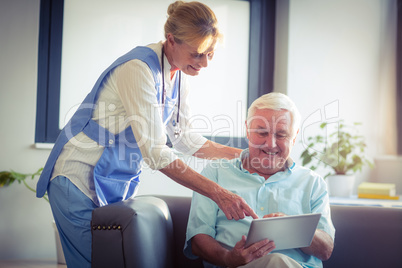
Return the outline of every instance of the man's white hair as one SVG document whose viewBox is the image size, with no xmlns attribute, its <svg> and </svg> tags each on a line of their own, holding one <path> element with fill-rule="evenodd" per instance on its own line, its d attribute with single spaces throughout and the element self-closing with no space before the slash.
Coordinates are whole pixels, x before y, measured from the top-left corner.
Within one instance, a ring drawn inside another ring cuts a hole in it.
<svg viewBox="0 0 402 268">
<path fill-rule="evenodd" d="M 289 97 L 284 94 L 276 92 L 272 92 L 267 94 L 263 95 L 255 100 L 251 105 L 248 110 L 247 122 L 247 126 L 249 127 L 253 117 L 257 110 L 263 109 L 280 110 L 285 110 L 290 112 L 292 122 L 291 126 L 292 136 L 293 139 L 296 135 L 300 125 L 301 116 L 299 111 L 295 104 Z"/>
</svg>

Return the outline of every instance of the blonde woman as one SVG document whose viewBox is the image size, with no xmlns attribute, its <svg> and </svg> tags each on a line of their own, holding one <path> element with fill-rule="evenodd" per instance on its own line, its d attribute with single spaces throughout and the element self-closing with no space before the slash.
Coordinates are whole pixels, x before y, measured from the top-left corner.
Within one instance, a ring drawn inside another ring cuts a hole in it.
<svg viewBox="0 0 402 268">
<path fill-rule="evenodd" d="M 202 68 L 206 68 L 213 57 L 216 44 L 221 38 L 215 15 L 211 9 L 202 3 L 177 1 L 168 7 L 168 18 L 165 25 L 165 40 L 157 43 L 135 48 L 115 61 L 108 69 L 103 72 L 93 88 L 58 138 L 43 171 L 37 186 L 38 198 L 48 191 L 53 214 L 60 233 L 66 260 L 68 267 L 91 267 L 91 238 L 90 227 L 91 213 L 94 208 L 127 199 L 135 195 L 140 179 L 141 169 L 144 161 L 151 169 L 160 171 L 178 183 L 210 198 L 222 209 L 228 219 L 241 219 L 247 216 L 258 217 L 241 197 L 233 194 L 193 170 L 180 160 L 166 144 L 168 135 L 175 149 L 185 154 L 203 158 L 234 158 L 240 153 L 239 149 L 218 145 L 191 131 L 189 108 L 187 102 L 188 88 L 186 76 L 197 76 Z"/>
</svg>

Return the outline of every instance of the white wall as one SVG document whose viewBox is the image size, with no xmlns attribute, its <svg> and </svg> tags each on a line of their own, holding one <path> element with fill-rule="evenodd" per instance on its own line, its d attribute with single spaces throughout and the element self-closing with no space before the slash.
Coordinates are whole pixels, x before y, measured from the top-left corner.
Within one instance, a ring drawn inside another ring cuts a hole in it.
<svg viewBox="0 0 402 268">
<path fill-rule="evenodd" d="M 35 149 L 33 145 L 34 141 L 36 109 L 37 69 L 40 0 L 0 0 L 0 7 L 0 112 L 0 118 L 1 126 L 0 137 L 3 142 L 0 147 L 0 171 L 11 169 L 23 173 L 33 173 L 40 167 L 44 166 L 50 151 Z M 8 187 L 0 188 L 0 259 L 35 259 L 39 258 L 56 259 L 55 239 L 52 227 L 52 215 L 49 206 L 45 200 L 36 198 L 35 194 L 26 189 L 22 184 L 14 184 Z M 192 192 L 168 179 L 161 173 L 145 169 L 143 173 L 139 194 L 158 194 L 191 196 Z M 205 162 L 188 158 L 184 160 L 199 172 Z M 37 178 L 29 184 L 35 188 Z"/>
<path fill-rule="evenodd" d="M 382 119 L 381 101 L 388 90 L 395 89 L 396 78 L 395 74 L 396 0 L 340 0 L 332 1 L 310 0 L 281 1 L 278 10 L 279 29 L 283 29 L 277 41 L 286 40 L 282 45 L 278 46 L 279 59 L 287 59 L 287 61 L 277 63 L 276 86 L 278 91 L 285 91 L 294 100 L 302 115 L 302 123 L 301 134 L 307 133 L 324 121 L 335 122 L 342 119 L 347 123 L 362 122 L 361 133 L 366 136 L 368 145 L 367 154 L 373 158 L 380 153 L 384 153 L 383 147 L 386 139 L 390 138 L 389 132 L 387 137 L 382 131 L 390 129 L 382 126 Z M 357 174 L 356 188 L 360 182 L 368 179 L 371 173 L 368 168 Z M 293 156 L 297 161 L 303 148 L 300 134 L 297 143 L 293 151 Z M 391 102 L 385 109 L 392 108 Z M 287 36 L 283 35 L 287 30 Z"/>
<path fill-rule="evenodd" d="M 361 42 L 379 40 L 381 29 L 371 23 L 377 19 L 383 20 L 385 9 L 382 0 L 348 0 L 324 1 L 332 6 L 327 8 L 319 4 L 325 2 L 317 0 L 290 1 L 289 19 L 289 36 L 285 38 L 289 40 L 287 63 L 282 65 L 289 72 L 281 77 L 287 77 L 288 92 L 300 108 L 304 118 L 334 100 L 339 100 L 339 114 L 342 118 L 363 122 L 370 144 L 376 144 L 377 136 L 372 119 L 376 117 L 376 99 L 378 95 L 377 87 L 379 83 L 378 73 L 380 66 L 376 60 L 369 61 L 373 54 L 378 56 L 379 43 L 371 43 L 366 47 L 362 47 Z M 39 7 L 40 0 L 0 0 L 0 120 L 1 124 L 0 139 L 2 143 L 0 147 L 0 170 L 12 169 L 23 172 L 33 172 L 44 165 L 50 151 L 33 149 L 35 126 L 36 102 Z M 52 217 L 49 206 L 44 200 L 38 199 L 22 185 L 15 184 L 10 187 L 0 188 L 0 259 L 23 259 L 46 258 L 56 259 L 54 236 L 51 225 Z M 151 193 L 190 196 L 191 191 L 175 184 L 158 173 L 145 170 L 139 194 L 147 194 Z M 203 162 L 194 161 L 190 164 L 198 170 L 202 168 Z M 346 47 L 345 42 L 356 42 L 354 51 Z M 324 29 L 339 30 L 338 34 Z M 370 152 L 375 153 L 377 149 L 370 147 Z M 331 19 L 340 19 L 334 24 Z M 344 49 L 339 56 L 339 47 Z M 295 157 L 300 149 L 295 148 Z M 358 38 L 352 33 L 359 32 Z M 328 89 L 324 95 L 322 88 Z M 345 66 L 351 69 L 345 71 Z"/>
<path fill-rule="evenodd" d="M 0 170 L 7 170 L 11 169 L 26 173 L 34 172 L 43 165 L 47 158 L 49 152 L 33 149 L 35 126 L 37 73 L 38 36 L 39 22 L 39 6 L 40 0 L 1 0 L 0 5 L 0 117 L 1 126 L 0 137 L 2 141 L 0 153 Z M 15 184 L 9 187 L 0 188 L 0 259 L 29 258 L 55 258 L 54 239 L 51 222 L 52 218 L 49 205 L 43 200 L 35 198 L 34 193 L 30 192 L 22 185 Z"/>
</svg>

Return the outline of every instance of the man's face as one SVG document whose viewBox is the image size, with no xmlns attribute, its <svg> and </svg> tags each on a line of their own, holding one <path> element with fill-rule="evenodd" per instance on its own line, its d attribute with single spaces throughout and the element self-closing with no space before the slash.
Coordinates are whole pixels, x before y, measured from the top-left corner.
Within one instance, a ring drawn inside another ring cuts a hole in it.
<svg viewBox="0 0 402 268">
<path fill-rule="evenodd" d="M 292 137 L 291 122 L 291 116 L 290 112 L 283 110 L 278 111 L 269 109 L 258 109 L 251 119 L 251 123 L 247 130 L 247 136 L 249 140 L 249 160 L 248 167 L 252 172 L 256 172 L 261 175 L 271 175 L 279 171 L 283 170 L 285 164 L 290 154 L 292 148 L 295 142 L 296 137 Z"/>
</svg>

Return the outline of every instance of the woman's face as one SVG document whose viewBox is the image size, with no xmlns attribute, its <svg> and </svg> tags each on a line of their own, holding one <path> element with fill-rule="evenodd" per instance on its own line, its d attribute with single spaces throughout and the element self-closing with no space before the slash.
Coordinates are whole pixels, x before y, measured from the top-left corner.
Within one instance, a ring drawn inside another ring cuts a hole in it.
<svg viewBox="0 0 402 268">
<path fill-rule="evenodd" d="M 184 42 L 178 43 L 173 40 L 168 40 L 171 46 L 171 61 L 170 63 L 172 67 L 171 71 L 178 70 L 179 69 L 188 75 L 194 76 L 198 75 L 201 69 L 208 67 L 208 61 L 212 59 L 214 52 L 215 47 L 212 46 L 202 53 L 197 52 L 199 48 L 191 46 Z"/>
</svg>

